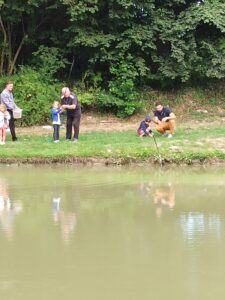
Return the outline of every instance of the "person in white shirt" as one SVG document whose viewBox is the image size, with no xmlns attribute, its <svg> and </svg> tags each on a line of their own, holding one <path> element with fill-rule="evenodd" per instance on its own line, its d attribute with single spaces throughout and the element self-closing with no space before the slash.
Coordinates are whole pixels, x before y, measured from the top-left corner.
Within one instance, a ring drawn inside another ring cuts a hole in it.
<svg viewBox="0 0 225 300">
<path fill-rule="evenodd" d="M 17 140 L 17 138 L 15 130 L 15 124 L 13 114 L 13 110 L 15 110 L 18 108 L 14 101 L 12 90 L 13 92 L 13 89 L 14 85 L 12 81 L 8 81 L 6 84 L 5 89 L 2 91 L 1 96 L 1 103 L 5 105 L 8 112 L 10 116 L 9 125 L 10 130 L 13 142 Z"/>
</svg>

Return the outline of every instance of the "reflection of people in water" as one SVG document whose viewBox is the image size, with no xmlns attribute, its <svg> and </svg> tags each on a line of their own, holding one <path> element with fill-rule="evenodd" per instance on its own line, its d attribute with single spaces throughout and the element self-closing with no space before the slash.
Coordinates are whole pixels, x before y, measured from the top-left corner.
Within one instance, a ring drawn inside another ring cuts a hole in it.
<svg viewBox="0 0 225 300">
<path fill-rule="evenodd" d="M 169 207 L 170 209 L 174 208 L 175 204 L 175 193 L 174 188 L 170 185 L 168 186 L 163 186 L 157 187 L 155 188 L 153 196 L 154 202 L 157 205 L 156 212 L 157 217 L 161 217 L 162 213 L 162 207 L 165 206 Z"/>
<path fill-rule="evenodd" d="M 155 187 L 152 183 L 144 184 L 146 183 L 141 183 L 139 188 L 142 196 L 144 198 L 144 202 L 147 204 L 153 201 L 155 203 L 156 207 L 156 215 L 157 217 L 161 217 L 163 211 L 163 207 L 173 209 L 175 205 L 175 192 L 174 187 L 170 184 L 163 186 L 157 186 Z"/>
<path fill-rule="evenodd" d="M 146 204 L 150 202 L 149 199 L 150 201 L 150 194 L 152 191 L 152 186 L 149 184 L 147 184 L 141 183 L 139 188 L 140 190 L 140 192 L 144 200 L 144 201 Z"/>
<path fill-rule="evenodd" d="M 22 207 L 21 203 L 17 201 L 18 202 L 12 203 L 9 197 L 8 186 L 6 181 L 4 178 L 0 178 L 0 224 L 6 236 L 9 240 L 12 240 L 13 236 L 13 223 L 15 215 L 16 215 L 22 211 Z"/>
<path fill-rule="evenodd" d="M 54 197 L 52 202 L 53 210 L 53 219 L 56 225 L 59 224 L 61 229 L 62 238 L 64 241 L 64 242 L 68 243 L 70 242 L 76 226 L 77 222 L 77 217 L 75 212 L 67 211 L 62 210 L 60 207 L 61 198 L 59 197 Z"/>
</svg>

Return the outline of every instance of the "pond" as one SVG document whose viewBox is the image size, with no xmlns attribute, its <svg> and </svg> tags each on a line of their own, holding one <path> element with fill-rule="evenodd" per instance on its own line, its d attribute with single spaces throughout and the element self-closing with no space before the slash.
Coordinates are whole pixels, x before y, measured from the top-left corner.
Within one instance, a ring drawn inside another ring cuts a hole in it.
<svg viewBox="0 0 225 300">
<path fill-rule="evenodd" d="M 224 169 L 165 169 L 149 167 L 115 167 L 43 166 L 38 167 L 28 166 L 0 166 L 0 300 L 60 300 L 64 299 L 97 300 L 193 299 L 225 299 L 224 281 L 225 273 L 225 173 Z"/>
</svg>

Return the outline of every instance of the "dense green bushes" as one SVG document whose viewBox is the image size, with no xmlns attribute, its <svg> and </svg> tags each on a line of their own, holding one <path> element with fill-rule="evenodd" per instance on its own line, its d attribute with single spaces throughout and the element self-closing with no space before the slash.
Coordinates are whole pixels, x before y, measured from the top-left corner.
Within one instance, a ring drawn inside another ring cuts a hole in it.
<svg viewBox="0 0 225 300">
<path fill-rule="evenodd" d="M 160 100 L 166 105 L 179 109 L 179 116 L 190 113 L 193 117 L 196 112 L 199 117 L 198 110 L 207 107 L 208 111 L 216 111 L 216 105 L 220 109 L 224 110 L 225 89 L 223 83 L 215 83 L 203 88 L 192 88 L 188 87 L 174 91 L 161 91 L 150 89 L 136 91 L 134 83 L 135 73 L 129 64 L 123 63 L 110 71 L 116 77 L 109 81 L 109 91 L 98 88 L 85 89 L 81 82 L 78 82 L 74 85 L 70 85 L 71 89 L 75 91 L 82 106 L 83 111 L 107 113 L 114 114 L 120 117 L 125 117 L 133 115 L 134 113 L 143 111 L 143 114 L 152 111 L 156 100 Z M 3 90 L 6 81 L 10 79 L 15 82 L 14 97 L 17 105 L 23 109 L 23 118 L 16 123 L 23 126 L 51 124 L 51 116 L 50 111 L 53 100 L 60 100 L 60 93 L 61 89 L 65 84 L 53 79 L 52 73 L 48 71 L 48 65 L 55 74 L 52 64 L 44 61 L 44 70 L 39 63 L 38 67 L 21 67 L 16 75 L 9 77 L 0 77 L 0 89 Z M 204 117 L 208 118 L 210 114 L 205 114 Z M 183 111 L 180 110 L 183 106 Z"/>
<path fill-rule="evenodd" d="M 112 78 L 109 82 L 109 93 L 99 93 L 98 98 L 98 102 L 99 106 L 103 111 L 107 111 L 111 112 L 115 114 L 119 117 L 126 117 L 130 116 L 136 112 L 137 110 L 141 108 L 143 103 L 139 99 L 139 95 L 135 87 L 135 79 L 137 75 L 136 71 L 132 64 L 124 61 L 125 62 L 120 63 L 114 67 L 110 67 L 110 73 Z"/>
<path fill-rule="evenodd" d="M 23 118 L 17 122 L 23 126 L 51 123 L 51 116 L 50 111 L 53 100 L 60 100 L 60 93 L 61 89 L 64 84 L 53 79 L 51 72 L 54 72 L 51 63 L 49 65 L 52 71 L 48 73 L 48 64 L 46 60 L 43 68 L 40 64 L 38 69 L 27 67 L 22 67 L 16 75 L 9 77 L 0 77 L 0 86 L 2 91 L 6 82 L 9 78 L 15 83 L 14 96 L 16 104 L 23 109 Z M 112 113 L 120 117 L 126 117 L 131 115 L 139 109 L 142 105 L 141 101 L 138 100 L 138 94 L 134 88 L 134 84 L 131 78 L 124 78 L 124 74 L 121 73 L 121 78 L 110 82 L 110 88 L 109 93 L 98 89 L 83 90 L 76 86 L 72 88 L 77 94 L 83 109 L 88 110 Z"/>
<path fill-rule="evenodd" d="M 41 46 L 37 52 L 33 53 L 33 67 L 21 67 L 15 76 L 11 77 L 15 84 L 14 95 L 17 105 L 23 109 L 23 118 L 19 121 L 21 125 L 32 125 L 49 123 L 51 119 L 50 111 L 51 105 L 54 100 L 60 100 L 60 93 L 61 87 L 66 84 L 61 84 L 53 77 L 56 73 L 65 68 L 67 61 L 62 56 L 60 52 L 57 48 L 50 48 Z M 99 88 L 90 88 L 88 91 L 84 86 L 80 86 L 71 87 L 77 94 L 83 109 L 93 110 L 115 114 L 119 117 L 125 117 L 130 116 L 142 107 L 142 102 L 138 99 L 138 94 L 135 88 L 134 80 L 137 74 L 130 63 L 124 62 L 110 69 L 112 78 L 109 82 L 109 88 L 108 92 Z M 0 80 L 3 89 L 5 81 L 7 81 L 7 77 L 2 77 Z"/>
<path fill-rule="evenodd" d="M 125 61 L 131 65 L 135 74 L 133 80 L 135 87 L 152 86 L 164 87 L 173 86 L 177 83 L 204 80 L 209 82 L 214 79 L 225 79 L 225 0 L 166 0 L 162 1 L 154 0 L 100 0 L 57 0 L 53 1 L 39 0 L 26 1 L 16 0 L 0 0 L 0 75 L 11 74 L 17 71 L 19 65 L 33 65 L 33 52 L 36 52 L 37 56 L 52 63 L 52 68 L 47 70 L 54 73 L 56 65 L 60 67 L 66 65 L 66 73 L 60 73 L 62 80 L 69 79 L 83 80 L 86 85 L 108 89 L 109 81 L 116 78 L 111 69 Z M 52 54 L 54 58 L 61 56 L 62 60 L 51 60 Z M 116 99 L 113 108 L 117 107 L 118 99 Z M 129 104 L 129 113 L 134 107 Z M 110 92 L 111 96 L 118 97 Z"/>
<path fill-rule="evenodd" d="M 50 111 L 52 102 L 60 98 L 60 84 L 56 82 L 51 82 L 47 80 L 43 77 L 36 71 L 30 68 L 21 68 L 17 75 L 15 75 L 10 78 L 15 83 L 14 92 L 14 98 L 17 105 L 23 109 L 23 118 L 17 122 L 24 126 L 29 125 L 43 124 L 50 121 Z M 4 88 L 4 85 L 8 78 L 2 77 L 0 80 L 1 90 Z"/>
<path fill-rule="evenodd" d="M 8 76 L 16 82 L 14 94 L 17 104 L 24 109 L 24 117 L 21 121 L 22 125 L 42 124 L 50 121 L 50 109 L 52 101 L 60 97 L 61 82 L 71 82 L 70 86 L 76 91 L 84 109 L 96 110 L 102 112 L 112 113 L 120 117 L 126 117 L 133 114 L 143 107 L 143 103 L 137 90 L 150 89 L 178 89 L 184 84 L 194 85 L 201 83 L 208 85 L 214 80 L 225 80 L 225 0 L 167 0 L 163 1 L 149 0 L 112 0 L 108 1 L 84 0 L 55 0 L 53 4 L 45 0 L 22 1 L 18 0 L 0 0 L 0 76 Z M 2 89 L 7 77 L 0 77 L 0 84 Z"/>
<path fill-rule="evenodd" d="M 3 89 L 6 81 L 10 79 L 14 82 L 14 89 L 13 93 L 16 104 L 23 109 L 23 118 L 17 122 L 23 126 L 49 123 L 51 119 L 50 109 L 54 100 L 60 100 L 60 92 L 62 85 L 53 76 L 60 70 L 64 69 L 67 62 L 62 56 L 59 49 L 53 47 L 51 48 L 40 46 L 37 52 L 33 52 L 32 67 L 26 66 L 22 66 L 15 75 L 9 77 L 5 76 L 0 77 L 0 88 Z"/>
</svg>

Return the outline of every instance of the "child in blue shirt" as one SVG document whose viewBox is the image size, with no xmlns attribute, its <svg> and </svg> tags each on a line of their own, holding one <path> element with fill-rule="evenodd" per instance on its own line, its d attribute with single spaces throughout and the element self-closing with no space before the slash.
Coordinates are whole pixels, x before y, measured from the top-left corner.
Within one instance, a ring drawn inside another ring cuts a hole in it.
<svg viewBox="0 0 225 300">
<path fill-rule="evenodd" d="M 153 133 L 151 129 L 150 130 L 149 126 L 151 122 L 151 118 L 148 114 L 148 116 L 146 116 L 144 120 L 141 122 L 137 131 L 138 135 L 141 137 L 153 137 Z"/>
<path fill-rule="evenodd" d="M 62 111 L 60 108 L 60 102 L 58 101 L 54 101 L 52 107 L 51 111 L 52 115 L 53 133 L 53 139 L 55 143 L 59 142 L 59 133 L 61 122 L 60 113 L 61 115 Z"/>
</svg>

